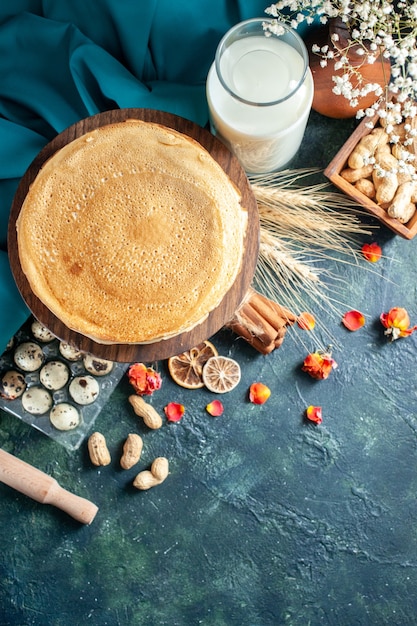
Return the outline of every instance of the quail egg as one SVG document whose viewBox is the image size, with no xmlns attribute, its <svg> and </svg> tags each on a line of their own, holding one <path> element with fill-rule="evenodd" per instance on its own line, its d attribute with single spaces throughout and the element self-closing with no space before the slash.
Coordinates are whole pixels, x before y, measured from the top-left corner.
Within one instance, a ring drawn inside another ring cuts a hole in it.
<svg viewBox="0 0 417 626">
<path fill-rule="evenodd" d="M 14 370 L 9 370 L 3 374 L 0 380 L 0 396 L 7 400 L 14 400 L 22 395 L 26 388 L 26 382 L 24 376 L 20 373 Z"/>
<path fill-rule="evenodd" d="M 50 413 L 50 420 L 52 424 L 57 430 L 64 431 L 72 430 L 80 424 L 81 418 L 79 411 L 72 405 L 68 403 L 60 403 L 53 407 Z"/>
<path fill-rule="evenodd" d="M 62 356 L 66 359 L 70 361 L 78 361 L 82 359 L 83 353 L 73 346 L 69 344 L 64 342 L 60 342 L 59 346 L 59 350 Z"/>
<path fill-rule="evenodd" d="M 52 332 L 39 322 L 39 321 L 34 320 L 31 326 L 31 330 L 34 338 L 43 343 L 47 343 L 55 339 L 55 337 Z"/>
<path fill-rule="evenodd" d="M 111 372 L 113 368 L 114 363 L 111 361 L 94 357 L 90 354 L 86 354 L 84 357 L 83 362 L 85 369 L 91 374 L 98 376 L 103 376 Z"/>
<path fill-rule="evenodd" d="M 41 366 L 44 360 L 44 355 L 40 346 L 33 342 L 24 342 L 17 347 L 14 354 L 14 363 L 22 370 L 28 372 L 33 372 L 38 370 Z"/>
<path fill-rule="evenodd" d="M 84 405 L 88 405 L 94 402 L 97 398 L 99 394 L 99 383 L 90 375 L 83 376 L 76 376 L 71 382 L 69 386 L 69 392 L 72 398 L 77 404 Z"/>
<path fill-rule="evenodd" d="M 39 378 L 42 385 L 50 390 L 58 390 L 64 387 L 67 383 L 70 377 L 70 370 L 62 361 L 50 361 L 44 365 L 40 371 Z"/>
<path fill-rule="evenodd" d="M 25 390 L 22 396 L 22 406 L 27 412 L 36 415 L 42 415 L 51 409 L 53 402 L 52 398 L 48 391 L 39 386 L 34 386 Z"/>
</svg>

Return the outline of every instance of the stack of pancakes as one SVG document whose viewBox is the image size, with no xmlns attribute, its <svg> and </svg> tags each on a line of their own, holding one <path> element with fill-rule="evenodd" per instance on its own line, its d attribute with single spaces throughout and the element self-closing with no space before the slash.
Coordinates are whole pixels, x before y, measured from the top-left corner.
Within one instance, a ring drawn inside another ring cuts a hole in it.
<svg viewBox="0 0 417 626">
<path fill-rule="evenodd" d="M 248 213 L 241 205 L 240 193 L 219 165 L 201 145 L 189 137 L 164 126 L 138 120 L 128 120 L 101 127 L 76 139 L 58 151 L 45 163 L 28 191 L 17 221 L 17 233 L 20 264 L 33 292 L 46 307 L 69 328 L 100 343 L 145 344 L 173 337 L 191 329 L 200 323 L 218 306 L 233 284 L 242 264 Z"/>
</svg>

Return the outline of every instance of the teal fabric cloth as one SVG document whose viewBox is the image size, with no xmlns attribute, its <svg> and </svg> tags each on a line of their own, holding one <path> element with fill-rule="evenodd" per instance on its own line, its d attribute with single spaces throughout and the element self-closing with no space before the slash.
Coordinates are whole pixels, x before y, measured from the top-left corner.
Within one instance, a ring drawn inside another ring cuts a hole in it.
<svg viewBox="0 0 417 626">
<path fill-rule="evenodd" d="M 205 80 L 219 40 L 230 27 L 241 20 L 262 16 L 268 3 L 261 0 L 159 0 L 1 0 L 0 5 L 0 311 L 0 353 L 29 313 L 15 286 L 7 260 L 7 226 L 11 203 L 21 177 L 40 149 L 58 133 L 79 120 L 105 110 L 128 107 L 145 107 L 175 113 L 204 126 L 209 121 L 205 93 Z"/>
</svg>

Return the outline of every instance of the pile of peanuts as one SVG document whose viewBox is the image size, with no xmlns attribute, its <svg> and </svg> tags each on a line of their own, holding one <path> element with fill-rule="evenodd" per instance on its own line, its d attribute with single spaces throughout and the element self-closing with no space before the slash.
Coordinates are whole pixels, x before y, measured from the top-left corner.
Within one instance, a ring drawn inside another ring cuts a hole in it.
<svg viewBox="0 0 417 626">
<path fill-rule="evenodd" d="M 169 461 L 164 457 L 157 457 L 153 461 L 149 469 L 139 472 L 133 482 L 133 486 L 140 490 L 147 490 L 164 482 L 169 474 Z M 104 434 L 95 431 L 88 439 L 88 451 L 92 464 L 98 467 L 103 466 L 108 466 L 111 462 L 111 457 Z M 120 465 L 123 469 L 128 470 L 137 464 L 141 457 L 143 446 L 143 441 L 139 434 L 134 433 L 130 433 L 125 440 L 123 447 L 123 453 L 120 460 Z M 136 415 L 142 418 L 147 427 L 153 430 L 159 429 L 162 425 L 162 418 L 151 405 L 147 403 L 139 396 L 133 395 L 129 397 L 129 401 L 133 408 Z"/>
<path fill-rule="evenodd" d="M 395 127 L 395 136 L 399 138 L 398 143 L 390 143 L 390 136 L 382 126 L 377 127 L 361 139 L 348 158 L 347 167 L 341 171 L 340 175 L 348 182 L 352 184 L 356 189 L 386 210 L 389 216 L 405 224 L 412 218 L 416 211 L 417 199 L 417 176 L 415 165 L 410 165 L 410 160 L 417 151 L 416 141 L 406 148 L 403 148 L 407 133 L 404 123 Z"/>
</svg>

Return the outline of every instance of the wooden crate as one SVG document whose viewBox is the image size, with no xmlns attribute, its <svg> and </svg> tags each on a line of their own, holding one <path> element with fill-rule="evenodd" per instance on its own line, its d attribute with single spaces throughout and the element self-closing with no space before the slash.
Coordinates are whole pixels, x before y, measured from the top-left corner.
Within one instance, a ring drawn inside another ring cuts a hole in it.
<svg viewBox="0 0 417 626">
<path fill-rule="evenodd" d="M 366 125 L 367 122 L 366 117 L 359 125 L 335 156 L 324 171 L 324 175 L 337 187 L 354 201 L 363 207 L 372 215 L 399 236 L 411 240 L 417 233 L 417 211 L 413 216 L 406 224 L 402 224 L 399 220 L 389 217 L 387 211 L 359 191 L 341 176 L 340 172 L 347 167 L 347 161 L 351 153 L 362 137 L 368 134 L 371 130 Z"/>
</svg>

